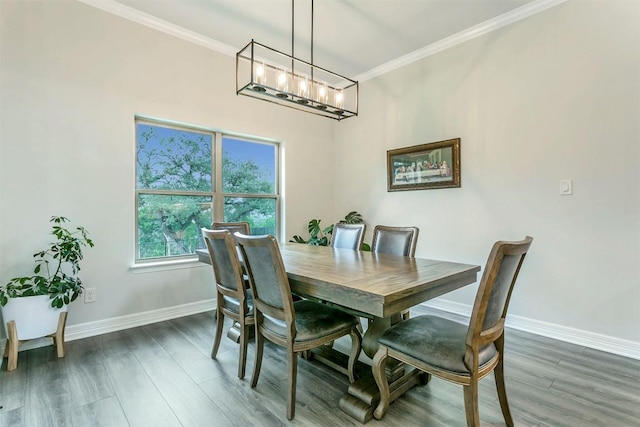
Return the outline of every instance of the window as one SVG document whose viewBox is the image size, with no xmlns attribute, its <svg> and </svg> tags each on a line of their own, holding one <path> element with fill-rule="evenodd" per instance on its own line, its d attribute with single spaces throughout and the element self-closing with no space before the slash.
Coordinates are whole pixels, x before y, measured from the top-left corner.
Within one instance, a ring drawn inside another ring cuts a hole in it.
<svg viewBox="0 0 640 427">
<path fill-rule="evenodd" d="M 196 249 L 205 248 L 200 229 L 211 225 L 213 221 L 227 222 L 248 221 L 253 234 L 270 234 L 277 235 L 279 207 L 279 144 L 257 138 L 245 138 L 211 130 L 178 126 L 136 118 L 136 262 L 194 255 Z"/>
</svg>

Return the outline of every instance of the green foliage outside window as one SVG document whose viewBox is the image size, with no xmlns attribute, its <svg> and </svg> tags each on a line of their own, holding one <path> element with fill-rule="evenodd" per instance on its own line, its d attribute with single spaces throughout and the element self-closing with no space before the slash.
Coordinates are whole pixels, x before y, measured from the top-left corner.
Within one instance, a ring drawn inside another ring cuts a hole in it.
<svg viewBox="0 0 640 427">
<path fill-rule="evenodd" d="M 212 160 L 213 134 L 203 133 L 148 124 L 137 123 L 137 136 L 138 239 L 139 259 L 193 254 L 197 248 L 204 248 L 200 228 L 209 227 L 213 220 L 214 204 L 212 171 L 214 167 Z M 238 160 L 224 151 L 222 158 L 222 187 L 225 194 L 244 195 L 272 195 L 268 197 L 240 197 L 220 196 L 223 204 L 224 217 L 216 220 L 228 222 L 248 221 L 254 234 L 275 234 L 276 227 L 275 220 L 276 205 L 273 172 L 251 159 Z"/>
</svg>

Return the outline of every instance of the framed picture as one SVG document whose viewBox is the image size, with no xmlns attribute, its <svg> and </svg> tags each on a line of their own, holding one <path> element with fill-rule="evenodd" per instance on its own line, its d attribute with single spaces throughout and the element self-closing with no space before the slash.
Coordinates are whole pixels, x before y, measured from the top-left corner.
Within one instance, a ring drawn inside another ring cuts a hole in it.
<svg viewBox="0 0 640 427">
<path fill-rule="evenodd" d="M 391 150 L 387 150 L 387 163 L 388 191 L 397 191 L 461 187 L 460 176 L 460 138 L 447 140 Z"/>
</svg>

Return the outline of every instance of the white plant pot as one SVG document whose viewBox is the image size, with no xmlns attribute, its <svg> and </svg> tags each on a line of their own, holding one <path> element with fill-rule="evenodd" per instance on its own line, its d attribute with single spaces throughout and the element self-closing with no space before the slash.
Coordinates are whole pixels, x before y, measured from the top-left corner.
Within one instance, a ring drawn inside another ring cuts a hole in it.
<svg viewBox="0 0 640 427">
<path fill-rule="evenodd" d="M 57 329 L 60 313 L 69 310 L 66 304 L 60 309 L 51 307 L 51 301 L 49 295 L 43 295 L 41 296 L 35 296 L 15 298 L 9 298 L 7 304 L 0 308 L 2 313 L 3 324 L 6 336 L 9 336 L 7 329 L 7 323 L 13 319 L 16 325 L 18 340 L 28 340 L 47 336 L 55 333 Z"/>
</svg>

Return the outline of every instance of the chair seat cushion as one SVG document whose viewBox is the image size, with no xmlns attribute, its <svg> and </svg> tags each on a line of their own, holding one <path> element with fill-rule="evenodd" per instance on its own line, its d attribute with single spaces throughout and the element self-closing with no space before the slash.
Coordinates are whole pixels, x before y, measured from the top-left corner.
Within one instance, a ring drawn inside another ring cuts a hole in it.
<svg viewBox="0 0 640 427">
<path fill-rule="evenodd" d="M 356 317 L 338 309 L 330 307 L 324 304 L 308 300 L 294 301 L 295 318 L 295 325 L 297 334 L 294 342 L 303 342 L 316 339 L 344 330 L 348 331 L 359 321 Z M 286 322 L 265 315 L 263 326 L 268 330 L 275 334 L 286 337 Z"/>
<path fill-rule="evenodd" d="M 239 313 L 239 299 L 233 298 L 227 296 L 223 296 L 223 307 L 235 313 Z M 252 295 L 251 290 L 247 289 L 247 303 L 248 309 L 247 316 L 253 316 L 254 312 L 253 307 L 253 299 Z"/>
<path fill-rule="evenodd" d="M 418 316 L 396 324 L 379 337 L 378 342 L 386 347 L 407 355 L 428 365 L 460 374 L 470 374 L 464 363 L 464 359 L 466 348 L 465 341 L 468 329 L 468 325 L 436 316 Z M 491 344 L 481 349 L 479 355 L 479 367 L 488 362 L 496 355 L 495 346 Z"/>
</svg>

